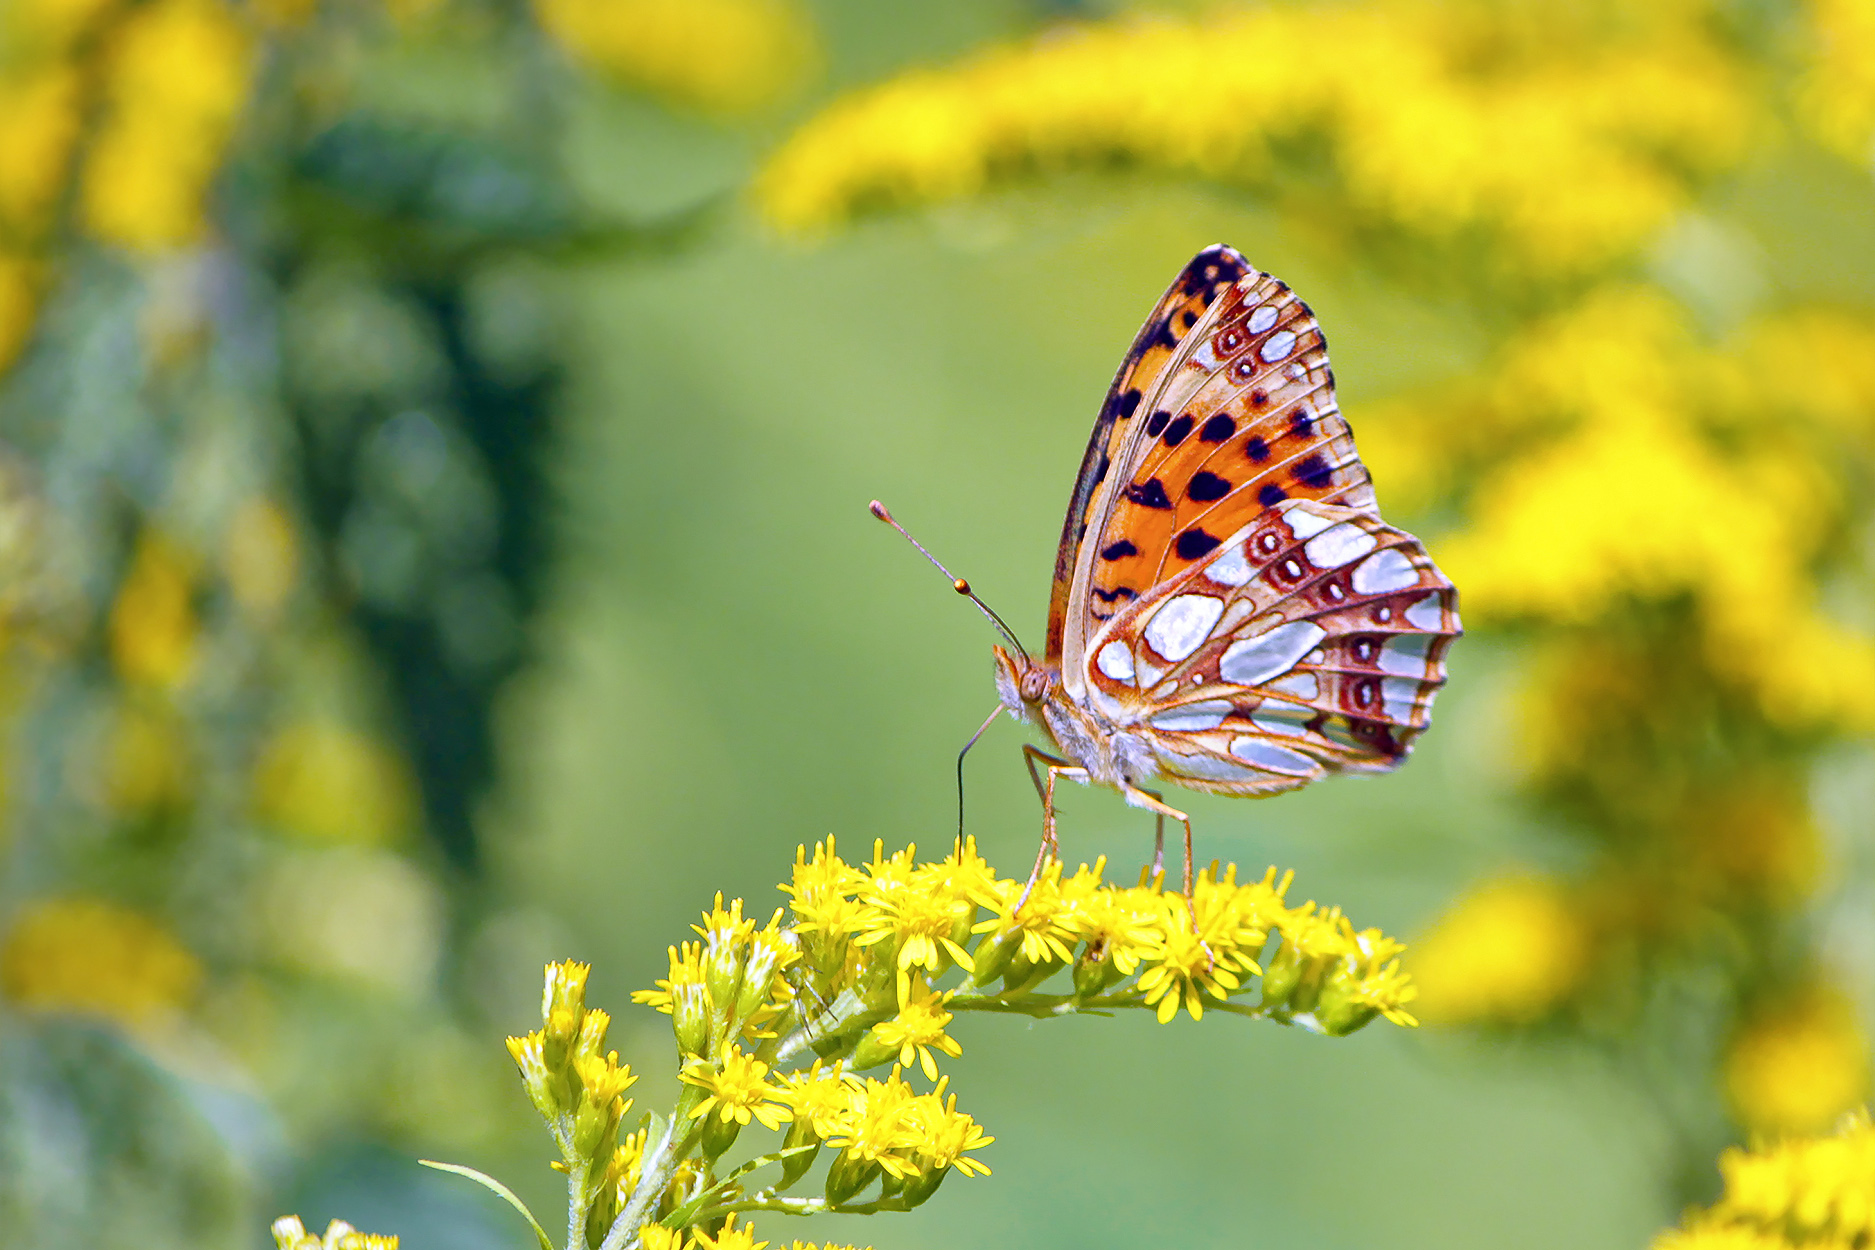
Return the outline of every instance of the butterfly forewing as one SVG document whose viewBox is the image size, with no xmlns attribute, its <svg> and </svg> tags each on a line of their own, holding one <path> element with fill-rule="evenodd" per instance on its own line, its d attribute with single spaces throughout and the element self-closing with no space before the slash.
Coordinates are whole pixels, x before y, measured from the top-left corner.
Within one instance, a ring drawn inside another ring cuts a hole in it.
<svg viewBox="0 0 1875 1250">
<path fill-rule="evenodd" d="M 1255 794 L 1297 788 L 1329 771 L 1383 771 L 1397 765 L 1427 722 L 1432 698 L 1444 681 L 1444 652 L 1459 629 L 1453 589 L 1414 538 L 1357 509 L 1299 501 L 1282 503 L 1223 540 L 1213 551 L 1122 610 L 1093 640 L 1086 675 L 1091 705 L 1121 724 L 1136 724 L 1151 743 L 1164 775 L 1192 788 Z"/>
<path fill-rule="evenodd" d="M 1160 299 L 1124 357 L 1097 418 L 1080 469 L 1058 547 L 1047 632 L 1047 656 L 1051 663 L 1061 661 L 1077 555 L 1094 517 L 1105 516 L 1095 497 L 1107 482 L 1137 426 L 1145 396 L 1163 391 L 1169 367 L 1187 338 L 1221 296 L 1253 271 L 1241 255 L 1226 246 L 1213 246 L 1193 258 Z"/>
<path fill-rule="evenodd" d="M 1243 275 L 1208 306 L 1159 369 L 1122 429 L 1115 432 L 1103 481 L 1083 479 L 1092 522 L 1076 551 L 1063 672 L 1074 673 L 1073 653 L 1128 604 L 1206 555 L 1249 520 L 1288 499 L 1314 499 L 1376 513 L 1369 477 L 1337 407 L 1324 339 L 1311 311 L 1282 282 L 1243 266 Z"/>
</svg>

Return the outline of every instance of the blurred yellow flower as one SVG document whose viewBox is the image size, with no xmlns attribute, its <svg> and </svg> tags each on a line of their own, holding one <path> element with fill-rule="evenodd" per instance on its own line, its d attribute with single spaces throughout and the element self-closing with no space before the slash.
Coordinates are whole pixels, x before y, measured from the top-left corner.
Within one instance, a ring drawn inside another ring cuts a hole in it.
<svg viewBox="0 0 1875 1250">
<path fill-rule="evenodd" d="M 687 0 L 679 5 L 655 0 L 534 0 L 534 10 L 542 25 L 580 60 L 679 104 L 715 113 L 744 113 L 772 101 L 801 78 L 813 56 L 814 38 L 804 13 L 786 0 Z"/>
<path fill-rule="evenodd" d="M 168 930 L 144 914 L 103 899 L 72 897 L 37 900 L 26 905 L 14 918 L 0 947 L 0 986 L 10 1001 L 27 1010 L 99 1016 L 133 1029 L 151 1025 L 174 1015 L 191 1000 L 202 978 L 201 964 Z"/>
<path fill-rule="evenodd" d="M 416 815 L 415 787 L 401 756 L 368 734 L 329 721 L 310 721 L 285 726 L 264 746 L 253 771 L 253 804 L 256 817 L 280 829 L 315 841 L 381 844 L 395 840 L 409 828 Z"/>
<path fill-rule="evenodd" d="M 700 1231 L 694 1234 L 694 1245 L 701 1250 L 762 1250 L 770 1244 L 765 1241 L 756 1241 L 752 1227 L 747 1225 L 738 1228 L 735 1215 L 731 1214 L 715 1236 Z"/>
<path fill-rule="evenodd" d="M 1728 1149 L 1720 1157 L 1719 1168 L 1724 1180 L 1724 1196 L 1709 1209 L 1690 1213 L 1683 1228 L 1665 1233 L 1653 1241 L 1653 1250 L 1783 1250 L 1787 1247 L 1812 1247 L 1816 1250 L 1844 1250 L 1867 1245 L 1875 1232 L 1875 1133 L 1864 1110 L 1847 1115 L 1829 1135 L 1776 1142 L 1750 1150 Z"/>
<path fill-rule="evenodd" d="M 1816 990 L 1800 998 L 1767 1006 L 1748 1022 L 1732 1042 L 1724 1064 L 1725 1089 L 1740 1121 L 1755 1131 L 1772 1134 L 1813 1133 L 1827 1127 L 1868 1095 L 1870 1058 L 1868 1044 L 1850 1003 L 1834 992 Z"/>
<path fill-rule="evenodd" d="M 1537 878 L 1513 877 L 1490 882 L 1467 893 L 1416 946 L 1410 969 L 1419 989 L 1418 1006 L 1425 1019 L 1441 1024 L 1530 1023 L 1549 1013 L 1578 988 L 1588 967 L 1589 935 L 1574 905 L 1557 885 Z"/>
<path fill-rule="evenodd" d="M 140 540 L 118 590 L 109 621 L 111 654 L 117 670 L 128 683 L 170 688 L 184 683 L 195 664 L 198 629 L 193 600 L 192 560 L 171 541 L 151 530 Z"/>
<path fill-rule="evenodd" d="M 38 235 L 68 175 L 67 163 L 79 132 L 78 77 L 68 66 L 53 64 L 30 74 L 0 75 L 0 238 L 16 241 Z"/>
<path fill-rule="evenodd" d="M 1870 0 L 1810 0 L 1806 6 L 1814 61 L 1798 87 L 1798 110 L 1821 141 L 1860 165 L 1875 161 L 1875 3 Z"/>
<path fill-rule="evenodd" d="M 275 617 L 296 585 L 299 569 L 299 551 L 293 525 L 285 511 L 270 499 L 256 497 L 241 504 L 230 521 L 223 551 L 223 568 L 232 596 L 243 610 L 262 623 Z"/>
<path fill-rule="evenodd" d="M 218 0 L 156 0 L 135 10 L 115 32 L 106 56 L 108 107 L 87 159 L 82 200 L 84 220 L 95 237 L 139 251 L 161 250 L 191 243 L 204 228 L 204 197 L 219 165 L 246 96 L 251 70 L 250 40 L 232 13 Z"/>
<path fill-rule="evenodd" d="M 1409 229 L 1447 238 L 1480 224 L 1498 231 L 1527 265 L 1545 272 L 1605 261 L 1644 240 L 1688 198 L 1683 171 L 1735 160 L 1754 124 L 1743 77 L 1692 20 L 1653 22 L 1639 45 L 1532 42 L 1542 59 L 1477 54 L 1497 19 L 1490 7 L 1367 2 L 1359 5 L 1227 9 L 1197 20 L 1131 18 L 1061 27 L 1029 44 L 984 53 L 950 69 L 912 72 L 838 101 L 808 122 L 774 154 L 755 189 L 764 216 L 784 232 L 814 233 L 865 210 L 972 195 L 1011 175 L 1122 161 L 1205 177 L 1267 179 L 1282 143 L 1325 144 L 1354 208 Z M 1281 48 L 1279 56 L 1225 56 L 1229 48 Z"/>
<path fill-rule="evenodd" d="M 8 19 L 7 33 L 22 45 L 42 54 L 63 52 L 85 35 L 95 30 L 101 18 L 108 16 L 121 0 L 14 0 L 1 15 Z"/>
<path fill-rule="evenodd" d="M 159 706 L 135 700 L 120 707 L 112 718 L 103 755 L 103 797 L 111 809 L 121 814 L 139 814 L 175 808 L 188 799 L 193 781 L 185 726 L 174 714 Z"/>
</svg>

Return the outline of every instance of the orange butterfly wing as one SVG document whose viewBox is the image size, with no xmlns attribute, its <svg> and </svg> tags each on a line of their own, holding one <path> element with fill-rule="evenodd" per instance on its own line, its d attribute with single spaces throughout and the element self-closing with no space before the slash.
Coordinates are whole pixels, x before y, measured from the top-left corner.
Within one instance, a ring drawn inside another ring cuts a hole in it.
<svg viewBox="0 0 1875 1250">
<path fill-rule="evenodd" d="M 1089 524 L 1097 493 L 1109 480 L 1113 464 L 1138 421 L 1143 394 L 1156 389 L 1184 339 L 1223 293 L 1252 271 L 1242 255 L 1220 244 L 1199 252 L 1165 291 L 1124 357 L 1097 418 L 1076 481 L 1057 552 L 1046 641 L 1046 657 L 1050 664 L 1060 666 L 1076 555 Z"/>
<path fill-rule="evenodd" d="M 1311 311 L 1283 283 L 1253 270 L 1233 251 L 1215 248 L 1199 255 L 1143 329 L 1102 414 L 1076 496 L 1065 537 L 1082 532 L 1071 554 L 1061 645 L 1063 687 L 1121 726 L 1139 726 L 1163 775 L 1194 788 L 1261 794 L 1300 786 L 1328 771 L 1391 769 L 1408 751 L 1444 678 L 1443 651 L 1459 632 L 1455 591 L 1412 536 L 1381 523 L 1366 471 L 1335 399 L 1324 339 Z M 1225 290 L 1206 290 L 1203 311 L 1156 358 L 1140 352 L 1195 269 L 1242 273 Z M 1154 370 L 1126 416 L 1109 417 L 1115 398 L 1149 360 Z"/>
</svg>

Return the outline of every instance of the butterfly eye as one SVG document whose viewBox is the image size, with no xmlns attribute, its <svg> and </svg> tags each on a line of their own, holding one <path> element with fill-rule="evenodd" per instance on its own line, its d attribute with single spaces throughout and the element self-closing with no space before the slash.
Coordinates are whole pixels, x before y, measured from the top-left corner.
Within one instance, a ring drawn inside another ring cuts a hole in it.
<svg viewBox="0 0 1875 1250">
<path fill-rule="evenodd" d="M 1248 340 L 1241 329 L 1235 326 L 1225 327 L 1214 339 L 1214 352 L 1221 356 L 1230 356 L 1239 351 Z"/>
<path fill-rule="evenodd" d="M 1049 682 L 1048 674 L 1040 668 L 1030 668 L 1023 674 L 1020 684 L 1020 692 L 1023 699 L 1027 702 L 1033 703 L 1040 702 L 1046 694 Z"/>
</svg>

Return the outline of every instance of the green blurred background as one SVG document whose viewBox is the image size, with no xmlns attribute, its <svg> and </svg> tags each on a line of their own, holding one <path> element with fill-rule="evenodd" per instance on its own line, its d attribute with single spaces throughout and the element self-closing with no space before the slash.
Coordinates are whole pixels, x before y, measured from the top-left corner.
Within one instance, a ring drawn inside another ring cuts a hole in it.
<svg viewBox="0 0 1875 1250">
<path fill-rule="evenodd" d="M 913 1216 L 762 1233 L 919 1245 L 1636 1246 L 1716 1190 L 1715 1153 L 1752 1132 L 1813 1131 L 1864 1098 L 1875 982 L 1872 568 L 1875 564 L 1875 14 L 1866 3 L 1432 4 L 1182 8 L 1144 26 L 1108 5 L 419 0 L 8 0 L 0 99 L 0 517 L 7 737 L 0 969 L 0 1245 L 259 1246 L 275 1213 L 399 1234 L 408 1249 L 525 1245 L 518 1223 L 481 1190 L 416 1168 L 417 1155 L 470 1162 L 554 1210 L 548 1148 L 499 1042 L 533 1025 L 542 961 L 586 959 L 645 1108 L 676 1088 L 667 1018 L 628 1004 L 719 889 L 765 915 L 799 843 L 948 845 L 954 752 L 992 704 L 988 628 L 864 508 L 877 496 L 1031 640 L 1039 636 L 1061 512 L 1105 383 L 1155 295 L 1195 250 L 1228 241 L 1315 308 L 1388 518 L 1422 533 L 1475 605 L 1432 731 L 1396 776 L 1334 780 L 1266 803 L 1190 797 L 1200 857 L 1296 869 L 1296 891 L 1424 946 L 1427 1027 L 1330 1040 L 1237 1020 L 970 1020 L 952 1086 L 992 1134 L 994 1177 L 955 1182 Z M 991 862 L 1019 876 L 1040 825 L 1007 723 L 970 760 L 970 823 Z M 1150 823 L 1105 792 L 1064 800 L 1064 850 L 1127 874 L 1147 855 Z M 1459 121 L 1481 127 L 1424 203 L 1359 145 L 1419 90 L 1451 113 L 1403 123 L 1407 154 L 1434 166 Z M 1210 147 L 1101 110 L 1137 80 L 1154 80 Z M 1027 86 L 1085 36 L 1115 75 Z M 1559 245 L 1545 215 L 1624 191 L 1639 188 Z M 1278 82 L 1313 57 L 1348 63 L 1323 100 Z M 1301 120 L 1226 115 L 1263 85 Z M 1393 81 L 1379 48 L 1435 62 Z M 972 109 L 1039 119 L 1016 134 Z"/>
</svg>

